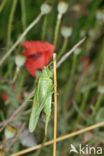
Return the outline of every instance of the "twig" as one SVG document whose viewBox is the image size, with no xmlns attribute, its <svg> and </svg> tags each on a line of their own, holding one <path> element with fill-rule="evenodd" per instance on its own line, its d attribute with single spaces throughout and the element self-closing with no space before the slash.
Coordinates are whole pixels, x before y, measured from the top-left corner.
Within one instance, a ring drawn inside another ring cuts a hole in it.
<svg viewBox="0 0 104 156">
<path fill-rule="evenodd" d="M 64 54 L 57 64 L 57 68 L 59 68 L 64 61 L 66 61 L 66 60 L 72 53 L 73 52 L 85 41 L 86 37 L 81 40 L 75 45 L 73 47 L 70 51 Z"/>
<path fill-rule="evenodd" d="M 57 138 L 56 141 L 59 142 L 70 138 L 78 135 L 84 133 L 88 131 L 90 131 L 96 128 L 98 128 L 104 126 L 104 122 L 101 122 L 90 126 L 77 131 L 67 134 Z M 41 144 L 38 145 L 30 148 L 29 148 L 25 150 L 23 150 L 19 152 L 13 154 L 10 156 L 18 156 L 26 154 L 33 151 L 41 148 Z M 51 140 L 45 143 L 44 144 L 43 146 L 47 146 L 53 144 L 54 142 L 54 140 Z"/>
<path fill-rule="evenodd" d="M 56 156 L 56 145 L 57 131 L 57 78 L 56 65 L 56 54 L 53 55 L 54 67 L 54 137 L 53 150 L 53 156 Z"/>
<path fill-rule="evenodd" d="M 0 67 L 4 62 L 14 50 L 22 40 L 32 28 L 36 25 L 43 15 L 40 13 L 34 21 L 33 19 L 33 21 L 25 30 L 21 35 L 19 38 L 13 45 L 9 50 L 0 61 Z"/>
</svg>

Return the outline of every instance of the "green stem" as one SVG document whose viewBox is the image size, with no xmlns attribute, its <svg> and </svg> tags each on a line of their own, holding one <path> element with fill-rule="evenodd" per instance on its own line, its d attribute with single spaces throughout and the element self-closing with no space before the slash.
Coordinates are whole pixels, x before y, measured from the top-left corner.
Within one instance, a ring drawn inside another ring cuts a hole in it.
<svg viewBox="0 0 104 156">
<path fill-rule="evenodd" d="M 17 0 L 13 0 L 12 6 L 9 18 L 8 25 L 7 38 L 7 48 L 9 46 L 11 42 L 11 38 L 12 28 L 12 24 L 13 20 L 16 7 L 17 3 Z"/>
<path fill-rule="evenodd" d="M 97 114 L 95 113 L 99 110 L 101 102 L 103 98 L 103 95 L 101 94 L 100 93 L 96 102 L 93 114 Z"/>
<path fill-rule="evenodd" d="M 47 22 L 47 14 L 44 18 L 44 20 L 42 30 L 42 34 L 41 39 L 44 40 L 46 34 Z"/>
<path fill-rule="evenodd" d="M 53 43 L 55 47 L 56 47 L 58 39 L 59 30 L 61 22 L 62 15 L 60 14 L 58 14 L 57 19 L 55 30 L 54 41 Z"/>
<path fill-rule="evenodd" d="M 85 108 L 88 97 L 89 93 L 89 91 L 86 91 L 86 92 L 83 96 L 82 104 L 80 109 L 82 112 Z"/>
<path fill-rule="evenodd" d="M 77 55 L 75 53 L 73 56 L 72 65 L 71 69 L 70 78 L 65 88 L 65 97 L 63 97 L 62 105 L 63 109 L 63 113 L 66 114 L 67 108 L 65 104 L 67 99 L 69 95 L 69 92 L 73 84 L 74 77 L 76 68 L 77 59 Z"/>
<path fill-rule="evenodd" d="M 104 40 L 103 43 L 101 50 L 101 53 L 99 59 L 100 67 L 98 77 L 98 83 L 101 83 L 103 81 L 103 77 L 104 65 L 104 59 L 103 61 L 104 57 Z"/>
<path fill-rule="evenodd" d="M 77 59 L 77 55 L 75 54 L 73 54 L 72 66 L 71 73 L 71 80 L 75 79 L 74 78 L 74 76 L 76 68 Z"/>
<path fill-rule="evenodd" d="M 101 49 L 101 53 L 98 61 L 99 61 L 99 66 L 100 64 L 98 71 L 99 69 L 98 78 L 98 85 L 102 85 L 103 87 L 104 83 L 103 79 L 104 75 L 103 77 L 104 69 L 104 59 L 103 61 L 104 55 L 104 39 L 102 45 Z M 93 112 L 93 115 L 96 115 L 96 113 L 100 107 L 101 102 L 103 98 L 103 94 L 99 94 L 98 97 L 98 98 L 95 105 Z"/>
<path fill-rule="evenodd" d="M 87 90 L 83 96 L 82 103 L 79 109 L 82 114 L 84 114 L 83 110 L 84 112 L 86 105 L 86 104 L 88 97 L 89 93 L 89 89 L 88 92 Z M 78 116 L 76 120 L 76 123 L 79 123 L 80 121 L 80 117 L 78 113 Z"/>
<path fill-rule="evenodd" d="M 8 69 L 3 77 L 5 79 L 6 79 L 11 76 L 11 74 L 13 70 L 14 62 L 12 60 L 11 63 L 8 63 Z"/>
<path fill-rule="evenodd" d="M 3 0 L 0 7 L 0 14 L 4 8 L 5 4 L 6 4 L 7 0 Z"/>
<path fill-rule="evenodd" d="M 5 120 L 5 118 L 4 114 L 2 110 L 0 110 L 0 119 L 1 121 Z"/>
<path fill-rule="evenodd" d="M 13 78 L 12 83 L 15 83 L 16 80 L 20 70 L 21 69 L 17 67 Z"/>
<path fill-rule="evenodd" d="M 25 4 L 25 0 L 20 0 L 21 6 L 22 19 L 22 22 L 23 30 L 27 29 L 26 28 L 26 11 Z"/>
<path fill-rule="evenodd" d="M 71 70 L 70 77 L 68 82 L 66 86 L 65 93 L 66 96 L 65 97 L 64 99 L 63 97 L 64 101 L 65 102 L 63 102 L 64 104 L 67 99 L 69 95 L 69 92 L 73 84 L 72 82 L 73 82 L 76 68 L 77 59 L 77 55 L 75 54 L 74 53 L 73 57 Z"/>
<path fill-rule="evenodd" d="M 61 56 L 62 56 L 65 51 L 67 47 L 68 42 L 68 38 L 64 38 L 64 42 L 61 50 L 58 56 L 58 60 L 59 60 Z"/>
</svg>

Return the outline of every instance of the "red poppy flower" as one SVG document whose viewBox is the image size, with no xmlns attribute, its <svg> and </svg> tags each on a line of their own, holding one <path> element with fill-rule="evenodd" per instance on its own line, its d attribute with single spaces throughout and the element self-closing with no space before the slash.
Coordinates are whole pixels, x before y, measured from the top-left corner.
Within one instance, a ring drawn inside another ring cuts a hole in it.
<svg viewBox="0 0 104 156">
<path fill-rule="evenodd" d="M 1 96 L 3 101 L 6 102 L 8 99 L 9 98 L 7 93 L 3 93 Z"/>
<path fill-rule="evenodd" d="M 32 76 L 35 76 L 37 70 L 39 70 L 43 69 L 44 66 L 48 65 L 49 62 L 52 57 L 54 50 L 54 46 L 51 44 L 47 42 L 35 41 L 26 41 L 22 43 L 22 46 L 26 49 L 23 52 L 23 54 L 26 58 L 25 66 L 26 68 Z"/>
</svg>

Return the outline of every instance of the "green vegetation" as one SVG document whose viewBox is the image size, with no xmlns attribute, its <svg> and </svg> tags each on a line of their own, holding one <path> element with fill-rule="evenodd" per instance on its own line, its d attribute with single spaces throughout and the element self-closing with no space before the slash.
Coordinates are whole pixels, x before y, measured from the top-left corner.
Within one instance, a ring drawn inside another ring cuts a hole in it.
<svg viewBox="0 0 104 156">
<path fill-rule="evenodd" d="M 42 8 L 43 0 L 1 0 L 0 3 L 0 156 L 4 152 L 7 156 L 27 148 L 33 145 L 34 146 L 43 142 L 44 138 L 44 131 L 45 115 L 42 113 L 38 122 L 35 132 L 29 134 L 28 129 L 29 119 L 33 101 L 33 92 L 35 85 L 35 77 L 31 76 L 23 65 L 18 72 L 16 68 L 15 57 L 22 54 L 23 50 L 21 43 L 26 40 L 30 41 L 33 40 L 46 41 L 55 45 L 55 52 L 57 55 L 57 61 L 76 44 L 86 36 L 86 39 L 67 59 L 57 70 L 58 96 L 58 114 L 57 137 L 61 136 L 70 132 L 76 131 L 97 123 L 104 121 L 104 11 L 103 0 L 66 0 L 68 7 L 64 13 L 58 13 L 57 8 L 59 1 L 55 0 L 48 0 L 46 1 L 51 7 L 48 13 L 40 15 Z M 100 128 L 97 128 L 92 131 L 87 132 L 58 143 L 57 144 L 57 156 L 69 155 L 69 148 L 70 144 L 74 144 L 76 147 L 80 144 L 86 145 L 87 144 L 94 146 L 99 146 L 104 144 L 104 127 Z M 38 155 L 43 156 L 51 156 L 53 151 L 52 144 L 39 150 L 26 154 L 28 156 Z M 52 111 L 48 128 L 48 140 L 53 139 L 53 121 L 54 117 L 53 108 L 53 100 L 52 105 Z"/>
</svg>

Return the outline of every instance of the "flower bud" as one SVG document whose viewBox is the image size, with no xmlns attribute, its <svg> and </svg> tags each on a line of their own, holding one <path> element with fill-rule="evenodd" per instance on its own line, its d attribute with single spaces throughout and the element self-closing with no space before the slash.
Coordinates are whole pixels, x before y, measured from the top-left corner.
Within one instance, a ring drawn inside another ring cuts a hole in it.
<svg viewBox="0 0 104 156">
<path fill-rule="evenodd" d="M 7 127 L 6 125 L 5 132 L 5 137 L 8 139 L 10 139 L 14 137 L 17 131 L 16 128 L 13 127 L 9 125 Z"/>
<path fill-rule="evenodd" d="M 29 147 L 35 146 L 36 145 L 36 141 L 34 136 L 32 132 L 31 134 L 26 128 L 24 131 L 23 130 L 21 134 L 20 132 L 20 136 L 19 136 L 21 144 L 24 146 Z"/>
<path fill-rule="evenodd" d="M 101 94 L 104 94 L 104 86 L 99 86 L 98 88 L 98 92 Z"/>
<path fill-rule="evenodd" d="M 63 2 L 59 2 L 58 6 L 57 10 L 58 9 L 59 14 L 63 14 L 66 13 L 67 9 L 68 11 L 68 4 L 67 3 L 62 1 Z"/>
<path fill-rule="evenodd" d="M 22 67 L 24 65 L 26 58 L 25 57 L 21 55 L 17 55 L 15 58 L 15 62 L 18 68 Z"/>
<path fill-rule="evenodd" d="M 79 55 L 81 51 L 81 49 L 79 48 L 77 48 L 74 53 L 74 54 Z"/>
<path fill-rule="evenodd" d="M 70 37 L 72 33 L 72 28 L 70 27 L 63 26 L 61 29 L 61 35 L 66 38 Z"/>
<path fill-rule="evenodd" d="M 100 10 L 98 11 L 97 11 L 96 15 L 96 19 L 100 21 L 104 22 L 104 10 Z"/>
<path fill-rule="evenodd" d="M 51 10 L 51 6 L 46 3 L 43 3 L 41 6 L 41 12 L 43 15 L 48 14 Z"/>
</svg>

